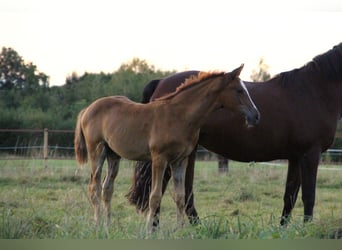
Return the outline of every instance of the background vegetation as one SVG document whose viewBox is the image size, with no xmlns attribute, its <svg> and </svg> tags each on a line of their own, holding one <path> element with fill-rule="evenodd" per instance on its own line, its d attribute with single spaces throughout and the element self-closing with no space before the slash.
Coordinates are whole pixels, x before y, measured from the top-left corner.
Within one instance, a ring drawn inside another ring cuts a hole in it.
<svg viewBox="0 0 342 250">
<path fill-rule="evenodd" d="M 99 97 L 114 95 L 123 95 L 135 101 L 140 101 L 144 86 L 152 79 L 158 79 L 174 73 L 174 71 L 165 71 L 157 70 L 153 65 L 149 65 L 146 61 L 135 58 L 130 62 L 122 64 L 119 69 L 112 73 L 86 73 L 80 76 L 75 72 L 66 78 L 65 83 L 61 86 L 49 86 L 49 79 L 47 75 L 39 71 L 35 65 L 31 62 L 27 63 L 16 51 L 10 48 L 2 48 L 0 55 L 0 128 L 8 128 L 41 129 L 45 128 L 54 129 L 74 129 L 77 116 L 80 110 L 84 108 Z M 19 139 L 17 134 L 0 133 L 0 146 L 5 146 L 23 144 L 28 144 L 28 137 L 31 135 L 22 135 Z M 73 140 L 73 134 L 62 136 L 52 134 L 49 138 L 50 145 L 57 145 L 72 146 Z M 36 140 L 41 140 L 41 138 L 36 138 Z"/>
<path fill-rule="evenodd" d="M 79 75 L 75 72 L 66 77 L 65 83 L 60 86 L 49 86 L 49 77 L 44 73 L 39 71 L 36 65 L 31 62 L 26 62 L 14 49 L 3 47 L 0 53 L 0 129 L 41 129 L 45 128 L 52 129 L 73 130 L 79 111 L 100 97 L 112 95 L 123 95 L 135 101 L 139 102 L 141 98 L 143 89 L 149 81 L 167 76 L 176 71 L 162 71 L 149 64 L 144 60 L 135 58 L 128 62 L 123 64 L 115 71 L 111 73 L 86 73 Z M 42 145 L 42 133 L 37 134 L 21 133 L 7 133 L 0 133 L 0 147 L 10 147 Z M 49 146 L 73 147 L 73 134 L 59 134 L 49 133 Z M 257 69 L 251 73 L 251 80 L 256 81 L 265 81 L 271 77 L 268 71 L 268 65 L 261 59 Z M 328 155 L 325 160 L 335 161 L 340 159 L 335 155 Z M 334 148 L 342 148 L 342 139 L 337 139 Z M 342 128 L 340 124 L 338 133 L 342 134 Z M 22 153 L 29 155 L 28 151 Z"/>
</svg>

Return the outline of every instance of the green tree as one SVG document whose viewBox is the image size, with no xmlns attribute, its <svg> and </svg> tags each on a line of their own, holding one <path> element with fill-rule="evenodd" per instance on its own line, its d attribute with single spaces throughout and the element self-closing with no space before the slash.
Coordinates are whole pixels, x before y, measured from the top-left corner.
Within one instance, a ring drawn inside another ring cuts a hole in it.
<svg viewBox="0 0 342 250">
<path fill-rule="evenodd" d="M 250 78 L 255 82 L 261 82 L 269 80 L 271 77 L 270 73 L 267 71 L 269 70 L 269 66 L 268 65 L 264 63 L 264 59 L 262 57 L 259 61 L 259 69 L 257 70 L 253 70 L 251 75 Z"/>
<path fill-rule="evenodd" d="M 49 77 L 45 74 L 38 71 L 37 66 L 30 62 L 29 63 L 25 63 L 22 57 L 14 50 L 10 48 L 3 47 L 0 54 L 0 90 L 9 90 L 14 89 L 23 91 L 27 93 L 31 93 L 35 90 L 42 86 L 44 87 L 48 87 L 48 81 Z"/>
<path fill-rule="evenodd" d="M 50 117 L 47 112 L 49 105 L 49 100 L 48 75 L 38 71 L 37 66 L 30 62 L 25 62 L 23 59 L 14 49 L 3 47 L 0 52 L 0 128 L 43 128 L 52 124 L 51 119 L 53 117 L 53 113 Z M 14 133 L 4 134 L 6 133 L 0 133 L 0 145 L 10 146 L 13 145 L 19 141 L 19 137 L 23 138 L 29 135 L 18 135 Z"/>
<path fill-rule="evenodd" d="M 154 66 L 149 64 L 144 60 L 136 58 L 128 62 L 121 65 L 119 69 L 111 73 L 86 73 L 79 75 L 75 72 L 67 76 L 64 86 L 48 86 L 48 78 L 45 74 L 38 71 L 36 66 L 32 63 L 25 63 L 22 57 L 14 50 L 10 48 L 2 48 L 0 56 L 0 111 L 0 128 L 33 128 L 40 129 L 44 128 L 55 129 L 74 129 L 77 116 L 80 110 L 86 107 L 92 102 L 101 97 L 115 95 L 124 95 L 133 100 L 139 102 L 141 98 L 143 90 L 147 83 L 153 79 L 160 79 L 175 72 L 173 71 L 164 71 L 156 70 Z M 57 145 L 72 146 L 73 142 L 73 134 L 62 135 L 51 133 L 49 140 L 50 145 Z M 19 140 L 17 133 L 12 134 L 0 133 L 0 146 L 10 146 L 30 137 L 24 138 L 22 134 Z"/>
<path fill-rule="evenodd" d="M 144 88 L 148 82 L 154 79 L 159 79 L 174 73 L 174 71 L 164 71 L 156 70 L 154 66 L 149 64 L 144 60 L 137 58 L 133 58 L 130 62 L 122 64 L 118 70 L 113 74 L 112 81 L 112 86 L 114 86 L 110 92 L 116 95 L 123 95 L 137 102 L 141 100 L 142 93 Z"/>
</svg>

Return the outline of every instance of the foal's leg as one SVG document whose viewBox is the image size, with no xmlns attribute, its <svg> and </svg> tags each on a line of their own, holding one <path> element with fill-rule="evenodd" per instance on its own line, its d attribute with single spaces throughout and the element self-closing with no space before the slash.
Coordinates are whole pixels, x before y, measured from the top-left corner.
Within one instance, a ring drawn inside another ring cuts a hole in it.
<svg viewBox="0 0 342 250">
<path fill-rule="evenodd" d="M 284 225 L 288 223 L 291 213 L 291 212 L 295 205 L 297 198 L 298 193 L 301 183 L 301 169 L 300 164 L 298 159 L 290 159 L 288 165 L 288 171 L 286 183 L 285 193 L 283 198 L 284 202 L 284 206 L 280 223 L 282 225 Z"/>
<path fill-rule="evenodd" d="M 171 177 L 171 170 L 170 166 L 167 166 L 164 172 L 163 182 L 162 191 L 162 197 L 166 191 L 167 185 Z M 155 228 L 159 225 L 160 207 L 161 206 L 159 206 L 156 211 L 154 217 L 153 223 L 153 227 L 155 227 Z"/>
<path fill-rule="evenodd" d="M 155 220 L 159 221 L 158 214 L 156 214 L 156 212 L 159 207 L 161 203 L 162 193 L 163 178 L 165 170 L 167 166 L 167 161 L 161 156 L 152 156 L 152 178 L 151 191 L 149 201 L 149 210 L 147 218 L 147 223 L 146 225 L 148 234 L 149 233 L 151 233 L 153 229 L 154 221 Z"/>
<path fill-rule="evenodd" d="M 111 201 L 114 189 L 114 181 L 118 173 L 119 167 L 120 157 L 111 150 L 111 149 L 107 148 L 107 161 L 108 167 L 106 176 L 103 182 L 102 189 L 102 197 L 104 202 L 106 217 L 106 223 L 108 227 L 110 225 L 111 213 Z"/>
<path fill-rule="evenodd" d="M 194 172 L 196 153 L 196 147 L 192 153 L 189 156 L 186 168 L 185 181 L 185 211 L 187 216 L 190 223 L 190 224 L 194 225 L 198 224 L 200 220 L 195 207 L 194 203 L 193 184 Z"/>
<path fill-rule="evenodd" d="M 188 160 L 188 158 L 185 158 L 176 165 L 176 164 L 172 166 L 172 171 L 174 186 L 174 191 L 175 191 L 174 195 L 174 199 L 176 203 L 177 207 L 177 222 L 178 226 L 183 226 L 184 224 L 185 201 L 185 178 L 186 168 Z"/>
<path fill-rule="evenodd" d="M 87 146 L 88 149 L 91 168 L 91 173 L 89 185 L 90 199 L 92 203 L 94 210 L 94 220 L 97 225 L 99 224 L 100 215 L 101 191 L 101 178 L 102 168 L 105 158 L 106 153 L 105 146 L 102 144 L 98 144 L 94 146 L 90 145 Z"/>
</svg>

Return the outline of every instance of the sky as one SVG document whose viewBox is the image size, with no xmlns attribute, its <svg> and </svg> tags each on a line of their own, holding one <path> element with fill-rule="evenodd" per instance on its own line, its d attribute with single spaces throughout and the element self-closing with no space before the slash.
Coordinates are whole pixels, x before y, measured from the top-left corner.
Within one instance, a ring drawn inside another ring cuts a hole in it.
<svg viewBox="0 0 342 250">
<path fill-rule="evenodd" d="M 50 86 L 64 84 L 67 76 L 74 72 L 81 75 L 85 72 L 103 72 L 110 73 L 116 71 L 122 63 L 126 63 L 137 57 L 162 70 L 201 70 L 205 71 L 216 70 L 230 71 L 244 63 L 242 79 L 249 80 L 253 69 L 257 69 L 261 57 L 268 66 L 271 75 L 301 67 L 315 56 L 325 52 L 342 41 L 342 0 L 241 0 L 237 1 L 217 0 L 62 0 L 0 0 L 0 47 L 10 47 L 17 51 L 26 61 L 34 63 L 40 71 L 50 76 Z"/>
</svg>

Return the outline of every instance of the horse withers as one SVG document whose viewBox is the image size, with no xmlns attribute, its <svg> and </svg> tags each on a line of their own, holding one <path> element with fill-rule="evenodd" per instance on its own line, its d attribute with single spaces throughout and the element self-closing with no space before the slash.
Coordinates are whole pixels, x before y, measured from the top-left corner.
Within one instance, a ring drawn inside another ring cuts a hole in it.
<svg viewBox="0 0 342 250">
<path fill-rule="evenodd" d="M 185 205 L 185 174 L 188 158 L 197 143 L 201 127 L 212 111 L 226 105 L 232 108 L 239 105 L 247 117 L 254 122 L 259 121 L 259 113 L 250 97 L 243 83 L 239 78 L 243 66 L 229 73 L 208 73 L 202 72 L 188 79 L 178 88 L 173 92 L 167 95 L 147 104 L 136 103 L 122 96 L 116 96 L 100 98 L 79 113 L 75 134 L 75 152 L 77 161 L 82 164 L 90 160 L 91 174 L 89 186 L 90 197 L 94 210 L 94 221 L 99 224 L 101 192 L 105 207 L 107 226 L 110 222 L 111 208 L 110 204 L 113 192 L 113 184 L 118 172 L 120 157 L 132 160 L 150 160 L 152 164 L 152 181 L 151 193 L 149 197 L 149 211 L 147 219 L 147 230 L 151 231 L 156 212 L 160 205 L 162 194 L 162 184 L 165 170 L 168 164 L 171 168 L 175 192 L 175 200 L 177 207 L 177 224 L 183 224 L 183 217 Z M 217 98 L 223 90 L 231 94 L 231 101 L 223 103 L 218 102 Z M 108 169 L 101 188 L 101 177 L 102 165 L 107 158 Z"/>
<path fill-rule="evenodd" d="M 237 113 L 233 113 L 226 109 L 217 110 L 210 115 L 202 127 L 199 139 L 199 144 L 216 153 L 230 159 L 245 162 L 253 161 L 257 162 L 284 159 L 288 159 L 288 171 L 283 201 L 284 205 L 280 224 L 286 224 L 296 203 L 298 192 L 302 187 L 302 199 L 304 206 L 304 221 L 312 220 L 315 197 L 317 170 L 321 153 L 328 149 L 333 142 L 338 122 L 342 114 L 342 42 L 332 49 L 323 54 L 318 56 L 301 68 L 282 73 L 265 82 L 256 83 L 246 82 L 246 86 L 262 117 L 258 126 L 248 129 L 244 125 L 244 117 Z M 133 184 L 128 197 L 138 210 L 145 210 L 148 205 L 149 180 L 151 173 L 149 162 L 139 162 L 136 166 Z M 189 159 L 186 176 L 186 195 L 187 203 L 186 212 L 191 223 L 199 220 L 194 204 L 194 195 L 192 191 L 195 158 L 193 153 Z M 182 80 L 174 77 L 161 79 L 154 87 L 149 96 L 144 96 L 144 100 L 152 100 L 171 91 L 177 87 Z M 164 176 L 164 191 L 169 177 L 169 170 L 167 169 Z M 197 71 L 179 73 L 178 75 L 186 78 L 188 74 L 193 74 Z M 227 91 L 225 90 L 220 94 L 223 98 Z M 151 88 L 147 84 L 146 89 Z"/>
</svg>

